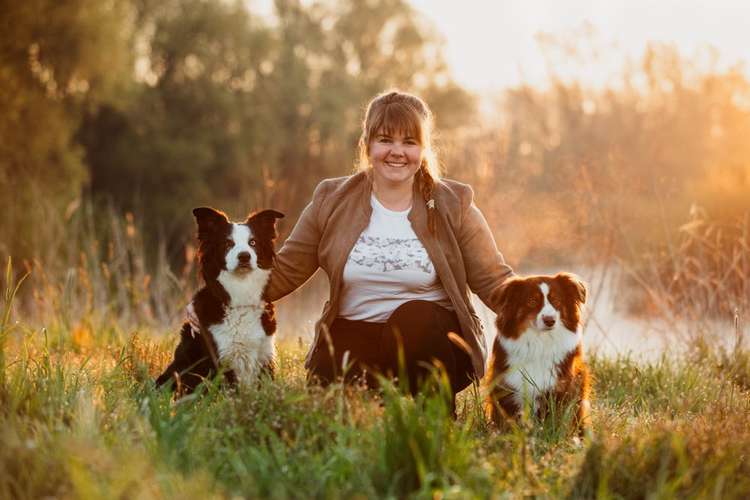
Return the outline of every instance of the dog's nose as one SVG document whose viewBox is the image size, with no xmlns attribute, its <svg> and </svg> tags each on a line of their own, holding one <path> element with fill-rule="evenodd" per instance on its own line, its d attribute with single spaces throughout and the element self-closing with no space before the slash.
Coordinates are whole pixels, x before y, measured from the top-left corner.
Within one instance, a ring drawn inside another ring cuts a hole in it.
<svg viewBox="0 0 750 500">
<path fill-rule="evenodd" d="M 242 252 L 238 254 L 238 258 L 239 262 L 245 264 L 250 262 L 251 256 L 249 252 Z"/>
<path fill-rule="evenodd" d="M 542 320 L 546 327 L 553 327 L 556 321 L 554 316 L 544 315 L 543 314 L 542 319 Z"/>
</svg>

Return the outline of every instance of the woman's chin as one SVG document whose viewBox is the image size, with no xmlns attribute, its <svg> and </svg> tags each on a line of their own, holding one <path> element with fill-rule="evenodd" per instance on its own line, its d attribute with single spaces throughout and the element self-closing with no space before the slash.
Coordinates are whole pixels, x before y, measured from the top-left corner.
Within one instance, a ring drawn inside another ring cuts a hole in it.
<svg viewBox="0 0 750 500">
<path fill-rule="evenodd" d="M 404 184 L 412 184 L 415 174 L 405 169 L 402 171 L 395 171 L 387 172 L 381 175 L 378 175 L 379 180 L 385 184 L 396 186 Z"/>
</svg>

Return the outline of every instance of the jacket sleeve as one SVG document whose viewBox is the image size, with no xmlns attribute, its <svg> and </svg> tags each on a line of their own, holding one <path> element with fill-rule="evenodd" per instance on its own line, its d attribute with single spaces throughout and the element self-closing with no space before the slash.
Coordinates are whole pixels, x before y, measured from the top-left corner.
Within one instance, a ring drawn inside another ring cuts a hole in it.
<svg viewBox="0 0 750 500">
<path fill-rule="evenodd" d="M 318 213 L 327 193 L 327 184 L 324 180 L 316 188 L 311 202 L 305 207 L 291 233 L 277 253 L 265 294 L 267 300 L 272 302 L 280 299 L 294 291 L 307 281 L 319 267 L 318 254 L 318 246 L 321 235 Z"/>
<path fill-rule="evenodd" d="M 469 190 L 468 202 L 463 214 L 458 240 L 462 251 L 469 288 L 492 310 L 496 309 L 493 298 L 500 287 L 508 278 L 514 275 L 512 268 L 506 264 L 504 259 L 497 246 L 486 219 L 473 202 L 473 192 Z"/>
</svg>

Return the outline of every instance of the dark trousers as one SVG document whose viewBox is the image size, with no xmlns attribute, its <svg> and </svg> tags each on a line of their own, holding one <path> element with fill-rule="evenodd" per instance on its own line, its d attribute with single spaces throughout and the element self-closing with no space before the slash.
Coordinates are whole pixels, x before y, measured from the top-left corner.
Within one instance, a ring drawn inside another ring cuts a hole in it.
<svg viewBox="0 0 750 500">
<path fill-rule="evenodd" d="M 453 395 L 467 387 L 474 378 L 470 356 L 448 338 L 448 332 L 454 332 L 460 336 L 460 326 L 455 313 L 428 301 L 415 300 L 404 303 L 394 311 L 386 323 L 355 321 L 337 318 L 331 326 L 329 339 L 321 339 L 323 343 L 312 358 L 309 373 L 310 378 L 326 385 L 343 376 L 346 382 L 361 381 L 372 387 L 377 387 L 377 373 L 391 378 L 400 374 L 399 348 L 403 349 L 403 367 L 408 377 L 409 389 L 414 395 L 436 366 L 444 368 L 450 382 Z M 346 363 L 346 371 L 341 367 Z"/>
</svg>

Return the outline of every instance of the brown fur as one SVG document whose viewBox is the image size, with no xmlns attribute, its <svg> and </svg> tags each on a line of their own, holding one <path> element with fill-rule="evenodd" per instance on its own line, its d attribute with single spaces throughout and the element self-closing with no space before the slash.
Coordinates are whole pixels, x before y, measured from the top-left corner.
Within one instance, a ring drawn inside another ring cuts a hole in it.
<svg viewBox="0 0 750 500">
<path fill-rule="evenodd" d="M 498 315 L 496 323 L 499 338 L 518 339 L 526 332 L 543 307 L 544 298 L 538 285 L 545 283 L 550 287 L 549 300 L 560 313 L 560 322 L 569 330 L 574 332 L 578 329 L 581 319 L 581 307 L 586 301 L 586 288 L 578 278 L 568 273 L 560 273 L 554 276 L 544 276 L 516 277 L 509 280 L 501 289 L 494 301 Z M 576 426 L 581 433 L 590 426 L 589 403 L 591 395 L 591 382 L 589 370 L 584 360 L 582 348 L 580 344 L 555 366 L 557 379 L 554 387 L 538 396 L 538 416 L 542 417 L 547 413 L 546 402 L 551 399 L 562 405 L 577 404 Z M 514 397 L 514 391 L 505 382 L 505 376 L 510 368 L 507 353 L 500 342 L 495 340 L 489 368 L 485 378 L 485 386 L 490 387 L 485 403 L 487 419 L 501 426 L 516 417 L 520 409 Z"/>
</svg>

